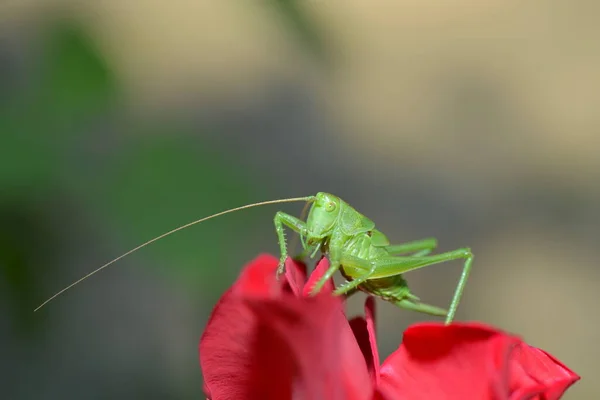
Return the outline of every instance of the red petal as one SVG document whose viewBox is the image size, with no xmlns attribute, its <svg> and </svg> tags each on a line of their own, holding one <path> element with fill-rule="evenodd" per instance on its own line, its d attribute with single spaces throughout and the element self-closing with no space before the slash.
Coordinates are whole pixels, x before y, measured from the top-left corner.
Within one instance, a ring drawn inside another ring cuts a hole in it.
<svg viewBox="0 0 600 400">
<path fill-rule="evenodd" d="M 263 325 L 241 297 L 228 292 L 217 305 L 200 341 L 200 362 L 207 390 L 211 400 L 227 400 L 232 399 L 249 400 L 274 399 L 290 399 L 292 380 L 296 366 L 287 343 L 271 329 Z"/>
<path fill-rule="evenodd" d="M 285 264 L 286 267 L 285 272 L 285 276 L 288 283 L 290 289 L 293 294 L 298 297 L 302 296 L 302 290 L 305 284 L 307 276 L 306 275 L 306 265 L 300 262 L 293 260 L 288 257 Z"/>
<path fill-rule="evenodd" d="M 525 396 L 544 391 L 550 394 L 563 393 L 567 386 L 574 382 L 570 370 L 550 358 L 538 359 L 539 353 L 531 353 L 531 348 L 522 342 L 519 338 L 486 325 L 471 323 L 454 324 L 447 326 L 440 324 L 429 323 L 411 326 L 405 333 L 401 347 L 387 359 L 381 369 L 381 390 L 388 394 L 401 394 L 406 400 L 442 398 L 451 400 L 455 399 L 500 400 L 532 398 Z M 533 397 L 540 400 L 557 399 L 558 397 Z M 520 348 L 527 351 L 514 351 Z M 531 359 L 534 354 L 536 360 Z"/>
<path fill-rule="evenodd" d="M 525 399 L 532 400 L 554 400 L 559 399 L 570 386 L 581 378 L 559 361 L 549 354 L 525 343 L 520 342 L 508 351 L 508 362 L 506 366 L 508 373 L 508 381 L 504 385 L 511 395 L 506 397 L 515 400 Z"/>
<path fill-rule="evenodd" d="M 314 297 L 287 299 L 283 301 L 248 300 L 250 305 L 259 317 L 263 325 L 274 331 L 289 348 L 297 366 L 297 379 L 294 384 L 294 399 L 363 400 L 371 400 L 373 390 L 363 357 L 344 317 L 341 299 L 325 294 L 321 294 Z M 271 352 L 269 348 L 263 348 L 262 352 Z"/>
<path fill-rule="evenodd" d="M 356 317 L 349 321 L 349 323 L 358 345 L 362 353 L 366 363 L 366 365 L 372 380 L 372 383 L 375 384 L 375 370 L 379 370 L 379 366 L 374 366 L 373 360 L 366 320 L 362 317 Z"/>
<path fill-rule="evenodd" d="M 369 339 L 373 365 L 374 365 L 375 379 L 376 385 L 379 385 L 380 377 L 379 369 L 380 361 L 379 355 L 377 347 L 376 337 L 375 316 L 375 299 L 370 295 L 365 302 L 365 317 L 367 325 L 367 329 L 369 334 Z"/>
<path fill-rule="evenodd" d="M 313 271 L 310 276 L 304 288 L 303 293 L 304 296 L 309 296 L 312 289 L 317 282 L 325 273 L 329 267 L 329 261 L 324 256 L 318 263 Z M 321 293 L 332 293 L 335 287 L 333 279 L 329 279 L 325 284 L 320 292 Z"/>
<path fill-rule="evenodd" d="M 266 298 L 293 297 L 284 293 L 285 279 L 277 280 L 276 275 L 278 260 L 271 255 L 260 255 L 243 269 L 237 281 L 221 298 L 215 307 L 200 340 L 199 347 L 200 362 L 203 373 L 207 395 L 213 400 L 236 398 L 265 398 L 261 383 L 266 377 L 252 375 L 253 371 L 260 370 L 256 367 L 263 364 L 271 366 L 277 371 L 268 371 L 270 375 L 289 371 L 291 361 L 281 358 L 280 363 L 268 359 L 269 353 L 262 357 L 253 350 L 263 341 L 273 341 L 274 348 L 280 348 L 284 345 L 279 343 L 260 327 L 256 316 L 243 301 L 247 297 Z M 279 390 L 285 389 L 286 381 L 281 379 L 281 386 L 271 386 L 271 393 L 279 395 Z"/>
<path fill-rule="evenodd" d="M 459 400 L 474 399 L 483 400 L 489 398 L 489 383 L 487 366 L 488 356 L 494 347 L 489 339 L 493 338 L 495 332 L 488 329 L 456 324 L 447 326 L 436 324 L 421 324 L 409 327 L 405 333 L 401 347 L 386 360 L 381 369 L 381 389 L 386 393 L 401 394 L 404 399 L 438 399 Z"/>
<path fill-rule="evenodd" d="M 375 305 L 374 298 L 370 296 L 366 299 L 365 308 L 365 318 L 357 317 L 350 321 L 350 325 L 355 336 L 357 342 L 362 352 L 366 362 L 367 368 L 375 387 L 379 384 L 379 357 L 376 340 L 375 323 Z"/>
<path fill-rule="evenodd" d="M 236 295 L 248 295 L 266 297 L 275 297 L 281 294 L 285 281 L 284 279 L 277 279 L 276 274 L 279 260 L 272 256 L 267 254 L 261 254 L 251 262 L 245 266 L 232 288 Z"/>
</svg>

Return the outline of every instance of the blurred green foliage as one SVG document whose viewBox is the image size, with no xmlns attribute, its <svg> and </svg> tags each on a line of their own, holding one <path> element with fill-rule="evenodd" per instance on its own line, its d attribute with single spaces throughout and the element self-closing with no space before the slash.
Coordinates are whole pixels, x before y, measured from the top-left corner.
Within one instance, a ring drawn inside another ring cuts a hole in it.
<svg viewBox="0 0 600 400">
<path fill-rule="evenodd" d="M 31 306 L 41 301 L 36 272 L 43 268 L 46 276 L 51 268 L 58 273 L 60 261 L 39 263 L 44 256 L 27 254 L 31 239 L 41 235 L 39 242 L 45 242 L 48 237 L 60 238 L 62 226 L 42 227 L 43 219 L 28 211 L 27 204 L 38 204 L 33 210 L 52 214 L 43 201 L 59 196 L 73 203 L 93 220 L 103 220 L 103 232 L 117 232 L 118 253 L 190 220 L 255 200 L 253 194 L 262 191 L 256 179 L 226 149 L 214 147 L 202 134 L 168 121 L 132 121 L 120 107 L 118 82 L 105 60 L 82 29 L 70 21 L 60 21 L 43 32 L 42 55 L 35 72 L 17 98 L 10 99 L 0 111 L 0 123 L 2 156 L 0 160 L 0 213 L 4 221 L 0 234 L 0 248 L 11 250 L 1 252 L 1 274 L 12 290 L 11 304 L 27 305 L 19 311 L 22 321 L 31 318 Z M 199 292 L 219 289 L 210 284 L 212 279 L 220 279 L 232 271 L 222 267 L 235 258 L 236 243 L 231 240 L 232 233 L 241 231 L 255 220 L 251 213 L 236 216 L 200 229 L 191 229 L 172 240 L 168 238 L 146 249 L 155 264 L 171 278 L 190 284 Z M 96 265 L 90 265 L 81 270 L 82 275 Z"/>
<path fill-rule="evenodd" d="M 276 7 L 280 14 L 284 24 L 291 36 L 295 38 L 303 51 L 315 60 L 325 65 L 331 61 L 332 53 L 328 47 L 321 30 L 322 29 L 309 14 L 306 9 L 306 1 L 296 0 L 267 0 Z"/>
<path fill-rule="evenodd" d="M 38 272 L 40 267 L 56 265 L 57 260 L 59 244 L 55 237 L 49 215 L 50 210 L 31 197 L 24 196 L 20 198 L 0 198 L 0 276 L 5 286 L 3 293 L 10 306 L 8 312 L 13 323 L 12 327 L 14 336 L 21 340 L 28 340 L 32 335 L 41 334 L 35 328 L 40 319 L 32 312 L 36 300 L 31 294 L 39 293 L 42 286 Z"/>
<path fill-rule="evenodd" d="M 90 40 L 76 26 L 66 22 L 61 22 L 44 32 L 42 45 L 43 51 L 42 56 L 24 88 L 0 110 L 0 130 L 2 134 L 2 147 L 6 149 L 0 162 L 0 187 L 35 190 L 54 185 L 61 174 L 61 169 L 65 168 L 64 159 L 64 152 L 69 149 L 68 143 L 80 134 L 80 130 L 87 119 L 108 106 L 110 97 L 114 96 L 116 89 L 114 79 L 101 57 L 93 47 Z M 11 191 L 5 190 L 5 195 Z"/>
<path fill-rule="evenodd" d="M 21 335 L 33 331 L 33 319 L 32 308 L 39 299 L 41 276 L 38 271 L 46 268 L 59 269 L 57 254 L 57 248 L 61 235 L 60 227 L 52 226 L 52 214 L 61 212 L 51 208 L 55 195 L 63 192 L 62 175 L 73 167 L 66 163 L 69 144 L 79 135 L 79 131 L 88 118 L 107 106 L 109 97 L 115 92 L 114 82 L 100 56 L 93 48 L 88 38 L 73 25 L 66 23 L 59 23 L 43 33 L 41 46 L 44 51 L 41 58 L 23 86 L 0 109 L 0 146 L 3 150 L 0 160 L 0 272 L 7 287 L 8 301 L 15 326 Z"/>
</svg>

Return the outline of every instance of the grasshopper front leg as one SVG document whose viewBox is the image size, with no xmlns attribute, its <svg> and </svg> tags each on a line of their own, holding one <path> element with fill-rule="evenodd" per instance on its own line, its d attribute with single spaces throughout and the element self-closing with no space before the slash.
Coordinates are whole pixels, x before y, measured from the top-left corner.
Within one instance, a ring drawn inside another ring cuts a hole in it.
<svg viewBox="0 0 600 400">
<path fill-rule="evenodd" d="M 277 212 L 274 218 L 274 222 L 280 248 L 280 260 L 278 265 L 277 276 L 281 276 L 285 270 L 285 262 L 288 256 L 284 229 L 284 225 L 300 235 L 302 238 L 307 235 L 307 230 L 305 222 L 291 215 L 281 212 Z M 302 244 L 305 250 L 306 246 L 304 240 L 302 240 Z"/>
</svg>

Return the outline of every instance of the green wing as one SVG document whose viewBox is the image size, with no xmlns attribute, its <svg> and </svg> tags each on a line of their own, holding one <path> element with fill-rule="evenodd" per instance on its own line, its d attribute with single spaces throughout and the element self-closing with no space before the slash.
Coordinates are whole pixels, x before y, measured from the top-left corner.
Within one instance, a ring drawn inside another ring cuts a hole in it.
<svg viewBox="0 0 600 400">
<path fill-rule="evenodd" d="M 388 238 L 380 231 L 376 229 L 372 230 L 371 240 L 371 244 L 376 247 L 385 247 L 390 245 L 390 242 Z"/>
<path fill-rule="evenodd" d="M 349 235 L 355 235 L 361 233 L 367 232 L 373 230 L 375 226 L 374 222 L 369 219 L 357 211 L 345 202 L 342 202 L 341 207 L 342 207 L 341 214 L 340 223 L 343 233 Z"/>
</svg>

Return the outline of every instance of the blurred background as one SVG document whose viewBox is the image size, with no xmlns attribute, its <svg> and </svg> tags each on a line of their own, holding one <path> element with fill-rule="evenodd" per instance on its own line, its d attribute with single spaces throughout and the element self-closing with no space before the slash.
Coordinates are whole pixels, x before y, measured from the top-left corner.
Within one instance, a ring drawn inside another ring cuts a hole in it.
<svg viewBox="0 0 600 400">
<path fill-rule="evenodd" d="M 33 309 L 62 287 L 140 243 L 191 220 L 245 203 L 326 191 L 337 194 L 368 216 L 396 243 L 432 236 L 439 238 L 441 252 L 469 245 L 477 257 L 457 318 L 484 321 L 522 335 L 531 344 L 549 351 L 584 378 L 567 393 L 566 399 L 599 399 L 600 339 L 598 240 L 600 233 L 600 113 L 596 110 L 600 101 L 600 3 L 588 0 L 552 1 L 485 1 L 287 0 L 239 1 L 5 0 L 0 3 L 0 382 L 3 399 L 202 399 L 197 343 L 213 305 L 246 263 L 262 252 L 278 253 L 272 218 L 278 209 L 299 215 L 302 204 L 259 208 L 213 220 L 160 241 L 86 281 L 34 314 Z M 462 264 L 455 261 L 407 274 L 412 290 L 426 302 L 442 306 L 449 304 Z M 378 302 L 378 326 L 382 358 L 398 347 L 405 326 L 428 318 Z M 362 294 L 349 303 L 350 313 L 362 313 Z"/>
</svg>

